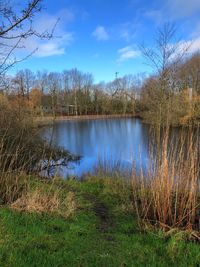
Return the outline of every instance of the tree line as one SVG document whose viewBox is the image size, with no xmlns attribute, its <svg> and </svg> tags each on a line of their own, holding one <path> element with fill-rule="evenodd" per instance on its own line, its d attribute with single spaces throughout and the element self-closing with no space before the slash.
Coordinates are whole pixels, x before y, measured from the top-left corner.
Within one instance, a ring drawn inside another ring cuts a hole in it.
<svg viewBox="0 0 200 267">
<path fill-rule="evenodd" d="M 174 125 L 199 123 L 200 117 L 200 54 L 198 53 L 184 59 L 176 65 L 176 70 L 172 64 L 160 73 L 148 76 L 143 73 L 136 75 L 126 75 L 122 77 L 116 78 L 109 82 L 94 83 L 94 79 L 92 74 L 82 72 L 76 69 L 66 70 L 62 72 L 55 72 L 39 71 L 35 73 L 28 69 L 21 70 L 13 77 L 5 76 L 1 85 L 1 92 L 8 100 L 22 108 L 29 108 L 36 116 L 47 115 L 52 115 L 56 116 L 63 115 L 84 115 L 131 114 L 135 116 L 139 116 L 149 123 L 161 126 L 167 124 Z"/>
<path fill-rule="evenodd" d="M 40 71 L 34 72 L 28 69 L 19 71 L 12 77 L 7 74 L 7 70 L 20 61 L 25 59 L 14 60 L 14 55 L 17 49 L 21 49 L 20 43 L 31 36 L 44 39 L 49 39 L 53 37 L 54 28 L 49 31 L 39 33 L 33 28 L 32 19 L 37 13 L 41 11 L 41 0 L 33 0 L 28 2 L 26 8 L 18 14 L 12 6 L 4 3 L 0 11 L 3 19 L 0 25 L 0 47 L 2 52 L 0 59 L 1 63 L 0 68 L 0 86 L 1 92 L 0 99 L 3 106 L 10 104 L 17 111 L 19 119 L 23 112 L 32 114 L 36 116 L 50 115 L 54 116 L 65 115 L 84 115 L 131 114 L 135 116 L 140 116 L 144 121 L 157 126 L 172 125 L 178 125 L 199 124 L 200 118 L 200 53 L 191 54 L 189 46 L 177 41 L 176 36 L 176 31 L 174 25 L 167 23 L 157 30 L 157 34 L 154 46 L 142 45 L 141 48 L 142 54 L 146 58 L 146 62 L 151 66 L 153 71 L 151 75 L 143 73 L 135 75 L 126 75 L 122 77 L 116 77 L 110 82 L 95 83 L 92 73 L 85 73 L 75 68 L 61 72 L 56 72 Z M 13 45 L 8 47 L 7 40 L 12 40 Z M 15 30 L 18 30 L 17 35 Z"/>
<path fill-rule="evenodd" d="M 34 73 L 29 69 L 19 71 L 14 77 L 7 77 L 4 79 L 5 85 L 3 86 L 4 94 L 11 99 L 19 99 L 25 103 L 23 104 L 31 106 L 37 115 L 43 115 L 47 114 L 58 115 L 89 115 L 94 114 L 98 115 L 103 114 L 135 114 L 136 110 L 135 106 L 139 99 L 140 90 L 144 74 L 136 75 L 127 75 L 121 78 L 117 78 L 108 83 L 103 82 L 96 84 L 91 73 L 84 73 L 76 69 L 66 70 L 61 73 L 55 72 L 48 72 L 46 71 Z"/>
</svg>

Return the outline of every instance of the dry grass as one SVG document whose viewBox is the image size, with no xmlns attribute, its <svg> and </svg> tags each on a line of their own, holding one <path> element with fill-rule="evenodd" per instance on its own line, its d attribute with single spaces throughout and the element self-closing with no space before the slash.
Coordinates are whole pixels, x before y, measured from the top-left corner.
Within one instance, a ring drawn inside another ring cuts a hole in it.
<svg viewBox="0 0 200 267">
<path fill-rule="evenodd" d="M 0 204 L 9 204 L 14 209 L 31 212 L 53 212 L 62 213 L 62 215 L 67 216 L 75 209 L 75 202 L 73 198 L 73 193 L 68 193 L 65 198 L 61 198 L 58 192 L 52 188 L 47 193 L 45 185 L 43 189 L 37 188 L 31 192 L 29 187 L 31 174 L 38 173 L 41 169 L 41 162 L 45 162 L 48 168 L 50 161 L 56 162 L 58 159 L 66 157 L 66 161 L 70 156 L 67 152 L 55 148 L 43 141 L 39 134 L 39 130 L 35 126 L 30 108 L 23 104 L 23 98 L 19 97 L 15 103 L 5 102 L 0 102 Z"/>
<path fill-rule="evenodd" d="M 192 134 L 188 134 L 187 140 L 182 141 L 177 144 L 170 144 L 169 139 L 169 135 L 168 131 L 165 135 L 161 144 L 160 154 L 150 167 L 147 175 L 145 175 L 141 172 L 140 176 L 133 173 L 132 182 L 134 201 L 140 225 L 146 222 L 156 225 L 166 230 L 170 230 L 172 228 L 180 228 L 200 231 L 200 193 L 199 168 L 198 147 L 195 139 Z"/>
<path fill-rule="evenodd" d="M 40 136 L 39 131 L 35 126 L 32 115 L 30 110 L 20 102 L 23 99 L 19 98 L 17 105 L 4 101 L 3 104 L 0 97 L 0 204 L 10 204 L 22 195 L 22 192 L 26 191 L 26 186 L 28 183 L 29 174 L 37 174 L 42 170 L 47 173 L 56 165 L 61 164 L 65 165 L 71 160 L 76 160 L 77 158 L 61 148 L 56 148 L 50 143 L 45 142 Z"/>
<path fill-rule="evenodd" d="M 19 211 L 23 211 L 31 213 L 33 212 L 40 213 L 52 213 L 60 215 L 64 217 L 68 217 L 72 215 L 75 211 L 77 206 L 76 203 L 75 198 L 75 194 L 71 191 L 68 192 L 64 197 L 60 195 L 60 192 L 55 190 L 45 191 L 44 189 L 38 188 L 32 192 L 28 192 L 11 204 L 11 208 L 16 210 Z"/>
</svg>

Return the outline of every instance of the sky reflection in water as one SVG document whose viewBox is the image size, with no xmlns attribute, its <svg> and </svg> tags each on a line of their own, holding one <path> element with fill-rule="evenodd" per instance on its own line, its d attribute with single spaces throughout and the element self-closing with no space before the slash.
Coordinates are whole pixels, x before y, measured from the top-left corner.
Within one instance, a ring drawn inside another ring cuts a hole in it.
<svg viewBox="0 0 200 267">
<path fill-rule="evenodd" d="M 149 140 L 148 127 L 141 123 L 140 119 L 129 118 L 117 119 L 88 120 L 76 121 L 68 121 L 56 122 L 54 126 L 44 130 L 43 136 L 47 139 L 50 139 L 53 135 L 53 143 L 57 145 L 65 148 L 71 152 L 83 156 L 80 162 L 76 164 L 72 164 L 73 169 L 70 169 L 62 167 L 57 170 L 62 177 L 66 177 L 70 175 L 82 176 L 83 174 L 94 171 L 99 162 L 106 162 L 110 166 L 114 166 L 119 162 L 122 169 L 131 170 L 134 163 L 138 170 L 142 168 L 145 169 L 148 164 L 148 144 Z"/>
</svg>

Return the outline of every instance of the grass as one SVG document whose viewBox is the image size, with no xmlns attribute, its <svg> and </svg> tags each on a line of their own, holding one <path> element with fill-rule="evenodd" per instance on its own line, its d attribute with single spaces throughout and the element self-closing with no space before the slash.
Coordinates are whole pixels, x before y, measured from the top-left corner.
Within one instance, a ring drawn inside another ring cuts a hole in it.
<svg viewBox="0 0 200 267">
<path fill-rule="evenodd" d="M 62 198 L 70 192 L 73 192 L 76 204 L 76 209 L 67 217 L 55 211 L 38 212 L 35 210 L 21 211 L 4 206 L 0 210 L 0 266 L 19 267 L 45 266 L 64 267 L 82 266 L 90 267 L 107 266 L 111 267 L 126 266 L 200 266 L 200 249 L 199 244 L 185 240 L 184 234 L 179 232 L 166 236 L 164 232 L 153 229 L 144 231 L 140 231 L 137 225 L 137 221 L 133 215 L 132 194 L 128 184 L 119 179 L 99 178 L 93 177 L 81 182 L 73 181 L 65 181 L 55 180 L 53 184 L 40 181 L 32 180 L 30 188 L 34 191 L 42 187 L 46 189 L 46 192 L 53 190 L 59 190 L 59 197 Z"/>
</svg>

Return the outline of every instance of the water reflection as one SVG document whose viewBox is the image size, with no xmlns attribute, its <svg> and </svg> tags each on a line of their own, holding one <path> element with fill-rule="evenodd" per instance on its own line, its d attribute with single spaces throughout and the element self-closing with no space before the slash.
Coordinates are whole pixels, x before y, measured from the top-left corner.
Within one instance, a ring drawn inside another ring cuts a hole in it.
<svg viewBox="0 0 200 267">
<path fill-rule="evenodd" d="M 45 130 L 43 134 L 46 139 L 52 138 L 54 144 L 61 146 L 67 149 L 71 152 L 82 156 L 81 161 L 77 164 L 73 164 L 72 168 L 59 168 L 58 173 L 64 177 L 71 175 L 80 176 L 88 172 L 92 172 L 99 161 L 104 162 L 109 162 L 110 165 L 115 164 L 120 161 L 121 163 L 121 168 L 127 169 L 131 169 L 133 165 L 133 162 L 138 169 L 147 167 L 149 155 L 148 156 L 149 133 L 148 127 L 142 123 L 139 119 L 128 118 L 124 119 L 93 120 L 75 121 L 68 121 L 56 122 L 54 126 Z"/>
</svg>

